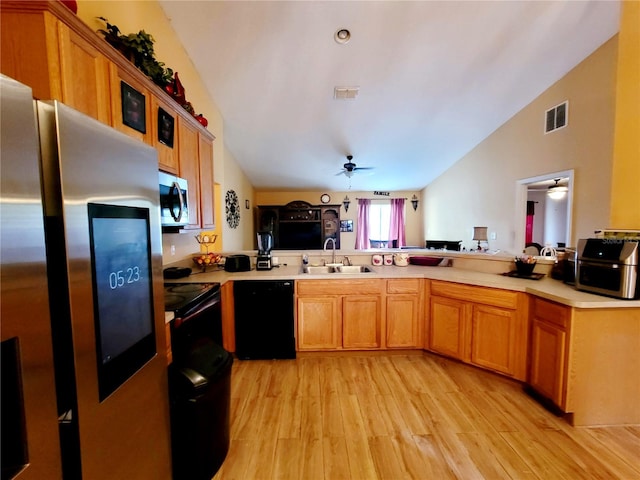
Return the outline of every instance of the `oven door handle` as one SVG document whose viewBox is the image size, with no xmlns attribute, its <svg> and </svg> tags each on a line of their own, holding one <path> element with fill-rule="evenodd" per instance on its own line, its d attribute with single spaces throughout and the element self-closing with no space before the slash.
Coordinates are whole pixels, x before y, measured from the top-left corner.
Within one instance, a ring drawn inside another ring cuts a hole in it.
<svg viewBox="0 0 640 480">
<path fill-rule="evenodd" d="M 593 261 L 585 259 L 578 259 L 579 266 L 586 266 L 604 268 L 618 269 L 620 267 L 619 262 L 613 261 Z"/>
<path fill-rule="evenodd" d="M 187 312 L 185 316 L 181 317 L 174 318 L 174 326 L 178 327 L 182 324 L 201 314 L 203 311 L 208 309 L 220 303 L 220 294 L 221 293 L 217 292 L 211 296 L 201 303 L 200 303 Z"/>
</svg>

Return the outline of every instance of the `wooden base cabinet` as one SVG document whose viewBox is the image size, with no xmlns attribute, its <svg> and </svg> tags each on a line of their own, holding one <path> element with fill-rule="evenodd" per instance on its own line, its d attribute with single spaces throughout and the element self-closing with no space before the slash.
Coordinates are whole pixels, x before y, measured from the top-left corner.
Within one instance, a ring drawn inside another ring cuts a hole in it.
<svg viewBox="0 0 640 480">
<path fill-rule="evenodd" d="M 378 349 L 382 347 L 381 340 L 382 324 L 381 293 L 382 280 L 374 279 L 364 279 L 362 280 L 304 280 L 296 282 L 297 296 L 297 349 L 301 351 Z"/>
<path fill-rule="evenodd" d="M 429 336 L 428 349 L 463 361 L 469 361 L 468 344 L 469 344 L 468 307 L 463 301 L 444 297 L 432 296 L 430 302 L 430 309 Z"/>
<path fill-rule="evenodd" d="M 342 330 L 340 310 L 341 296 L 311 296 L 309 297 L 299 297 L 297 301 L 297 347 L 299 351 L 312 350 L 335 350 L 342 347 Z"/>
<path fill-rule="evenodd" d="M 640 424 L 640 383 L 638 375 L 640 368 L 640 308 L 574 308 L 544 299 L 534 297 L 531 311 L 532 315 L 529 376 L 528 384 L 539 395 L 549 400 L 566 413 L 571 424 L 579 426 Z"/>
<path fill-rule="evenodd" d="M 359 295 L 357 296 L 344 296 L 342 299 L 342 347 L 345 349 L 377 349 L 381 347 L 381 298 L 377 295 Z"/>
<path fill-rule="evenodd" d="M 546 322 L 534 317 L 532 321 L 531 334 L 531 356 L 529 383 L 533 389 L 562 409 L 566 408 L 565 398 L 566 392 L 565 379 L 567 334 L 565 329 L 551 323 Z"/>
<path fill-rule="evenodd" d="M 408 278 L 406 279 L 390 279 L 386 281 L 386 331 L 385 344 L 386 348 L 421 349 L 423 344 L 423 324 L 422 320 L 423 302 L 423 280 L 416 278 Z"/>
<path fill-rule="evenodd" d="M 524 381 L 526 377 L 528 330 L 528 296 L 524 293 L 438 281 L 431 281 L 427 289 L 430 295 L 427 323 L 428 340 L 426 344 L 429 350 Z"/>
<path fill-rule="evenodd" d="M 566 374 L 567 368 L 568 332 L 572 309 L 569 307 L 535 297 L 532 308 L 532 315 L 529 378 L 529 385 L 541 395 L 550 400 L 557 406 L 564 410 L 566 409 Z"/>
</svg>

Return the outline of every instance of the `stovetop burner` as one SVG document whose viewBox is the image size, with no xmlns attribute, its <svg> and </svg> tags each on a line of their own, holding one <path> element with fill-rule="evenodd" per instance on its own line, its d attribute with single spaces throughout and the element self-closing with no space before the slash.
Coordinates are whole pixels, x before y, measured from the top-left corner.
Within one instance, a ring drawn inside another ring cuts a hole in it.
<svg viewBox="0 0 640 480">
<path fill-rule="evenodd" d="M 187 311 L 218 291 L 220 288 L 220 283 L 165 283 L 165 311 L 173 311 L 178 317 L 182 313 Z"/>
</svg>

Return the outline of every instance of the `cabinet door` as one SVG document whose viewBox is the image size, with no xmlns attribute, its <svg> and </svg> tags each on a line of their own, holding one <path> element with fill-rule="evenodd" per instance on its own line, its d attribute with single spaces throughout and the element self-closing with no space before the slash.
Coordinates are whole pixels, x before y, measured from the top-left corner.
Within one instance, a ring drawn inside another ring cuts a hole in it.
<svg viewBox="0 0 640 480">
<path fill-rule="evenodd" d="M 469 306 L 462 301 L 442 297 L 432 296 L 430 304 L 430 336 L 429 345 L 430 349 L 436 352 L 466 361 L 468 361 L 469 355 L 468 312 Z"/>
<path fill-rule="evenodd" d="M 106 124 L 111 124 L 109 77 L 109 61 L 98 50 L 77 34 L 61 23 L 58 23 L 58 30 L 60 50 L 60 64 L 62 95 L 62 102 Z"/>
<path fill-rule="evenodd" d="M 188 189 L 189 225 L 185 228 L 200 228 L 200 189 L 199 160 L 198 149 L 199 145 L 197 129 L 181 117 L 177 117 L 177 122 L 179 165 L 180 172 L 179 176 L 186 179 L 188 183 Z"/>
<path fill-rule="evenodd" d="M 342 348 L 349 349 L 381 348 L 381 310 L 380 297 L 377 295 L 364 295 L 360 296 L 352 295 L 342 297 Z"/>
<path fill-rule="evenodd" d="M 340 296 L 323 296 L 321 297 L 298 297 L 297 304 L 297 347 L 299 351 L 310 350 L 334 350 L 340 348 L 342 332 L 341 333 Z"/>
<path fill-rule="evenodd" d="M 420 332 L 419 299 L 418 295 L 387 295 L 386 314 L 386 346 L 390 348 L 420 348 L 422 344 Z"/>
<path fill-rule="evenodd" d="M 116 129 L 140 141 L 153 145 L 152 138 L 153 138 L 151 125 L 153 116 L 151 96 L 148 90 L 140 85 L 133 75 L 113 63 L 109 67 L 110 72 L 111 94 L 111 125 Z"/>
<path fill-rule="evenodd" d="M 199 155 L 200 190 L 201 228 L 215 228 L 214 207 L 214 183 L 213 152 L 213 140 L 200 133 L 198 136 L 199 142 L 199 147 L 198 151 Z"/>
<path fill-rule="evenodd" d="M 531 351 L 530 376 L 529 383 L 537 392 L 551 400 L 558 406 L 565 409 L 564 383 L 564 368 L 566 357 L 566 332 L 562 327 L 542 321 L 538 318 L 534 318 L 532 324 Z"/>
<path fill-rule="evenodd" d="M 178 176 L 179 169 L 177 147 L 178 149 L 177 134 L 177 115 L 173 110 L 170 105 L 160 100 L 154 95 L 152 95 L 150 112 L 151 142 L 158 152 L 158 157 L 159 169 Z"/>
<path fill-rule="evenodd" d="M 472 324 L 471 362 L 477 365 L 509 375 L 514 375 L 514 368 L 516 337 L 516 324 L 517 320 L 516 311 L 483 305 L 473 305 Z"/>
</svg>

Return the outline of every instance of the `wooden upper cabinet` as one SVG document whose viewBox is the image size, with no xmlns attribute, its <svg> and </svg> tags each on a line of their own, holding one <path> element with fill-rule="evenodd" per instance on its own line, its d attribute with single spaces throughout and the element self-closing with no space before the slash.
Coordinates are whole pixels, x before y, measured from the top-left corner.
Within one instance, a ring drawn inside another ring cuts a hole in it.
<svg viewBox="0 0 640 480">
<path fill-rule="evenodd" d="M 60 83 L 60 55 L 58 41 L 57 27 L 58 21 L 56 17 L 47 12 L 24 10 L 10 10 L 6 8 L 7 2 L 3 1 L 0 5 L 2 9 L 0 15 L 0 28 L 1 40 L 0 67 L 2 73 L 31 87 L 36 98 L 43 99 L 55 99 L 62 100 L 62 95 Z"/>
<path fill-rule="evenodd" d="M 152 123 L 151 96 L 148 90 L 131 74 L 115 64 L 110 64 L 110 70 L 111 100 L 110 104 L 112 115 L 111 125 L 116 129 L 136 139 L 152 145 Z"/>
<path fill-rule="evenodd" d="M 111 116 L 110 107 L 109 78 L 109 61 L 93 46 L 79 35 L 62 23 L 58 21 L 58 30 L 60 49 L 60 58 L 62 97 L 62 102 L 106 124 L 110 123 Z"/>
<path fill-rule="evenodd" d="M 177 117 L 170 105 L 162 101 L 153 95 L 151 98 L 151 139 L 151 145 L 157 149 L 158 153 L 159 169 L 172 174 L 178 175 L 179 171 L 177 133 Z"/>
<path fill-rule="evenodd" d="M 214 193 L 213 142 L 212 138 L 199 132 L 199 156 L 200 178 L 200 202 L 201 224 L 202 228 L 215 228 L 215 213 L 214 204 L 215 198 Z"/>
<path fill-rule="evenodd" d="M 187 180 L 189 192 L 188 197 L 189 219 L 189 224 L 186 228 L 196 229 L 200 228 L 200 182 L 199 155 L 198 151 L 199 147 L 198 132 L 196 127 L 181 117 L 177 118 L 177 138 L 179 161 L 179 176 Z"/>
<path fill-rule="evenodd" d="M 23 9 L 15 3 L 2 1 L 1 23 L 2 35 L 1 72 L 31 87 L 36 98 L 44 100 L 57 100 L 106 124 L 110 124 L 109 85 L 108 61 L 94 45 L 48 12 L 30 8 L 29 2 L 22 2 Z"/>
</svg>

